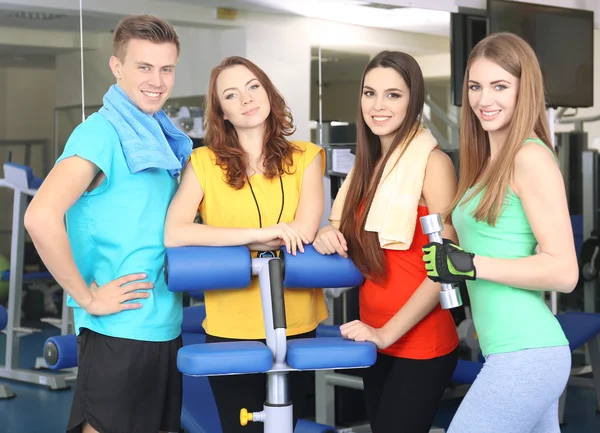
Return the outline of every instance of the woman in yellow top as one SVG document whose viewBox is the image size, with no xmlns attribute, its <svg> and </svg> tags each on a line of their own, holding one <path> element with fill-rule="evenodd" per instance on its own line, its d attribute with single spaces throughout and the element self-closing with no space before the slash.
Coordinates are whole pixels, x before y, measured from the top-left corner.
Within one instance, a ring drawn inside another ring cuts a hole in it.
<svg viewBox="0 0 600 433">
<path fill-rule="evenodd" d="M 181 183 L 168 211 L 165 230 L 165 246 L 224 246 L 247 245 L 254 256 L 273 254 L 284 245 L 290 254 L 303 253 L 303 245 L 313 241 L 320 223 L 324 205 L 323 177 L 324 167 L 324 151 L 310 142 L 290 142 L 286 138 L 294 132 L 291 114 L 284 100 L 265 73 L 250 61 L 240 57 L 229 57 L 212 70 L 206 100 L 206 147 L 196 148 L 183 172 Z M 203 325 L 207 335 L 207 343 L 237 340 L 265 340 L 265 334 L 258 280 L 254 277 L 249 287 L 241 290 L 207 291 L 205 295 L 206 319 Z M 209 377 L 224 433 L 245 432 L 263 432 L 262 423 L 252 423 L 242 428 L 239 422 L 239 412 L 242 407 L 261 408 L 266 398 L 266 375 L 236 375 Z M 285 290 L 287 333 L 289 337 L 313 337 L 318 324 L 328 316 L 322 290 Z M 298 418 L 310 381 L 302 372 L 290 373 L 290 396 L 294 404 L 294 425 Z M 204 224 L 193 223 L 198 210 Z"/>
</svg>

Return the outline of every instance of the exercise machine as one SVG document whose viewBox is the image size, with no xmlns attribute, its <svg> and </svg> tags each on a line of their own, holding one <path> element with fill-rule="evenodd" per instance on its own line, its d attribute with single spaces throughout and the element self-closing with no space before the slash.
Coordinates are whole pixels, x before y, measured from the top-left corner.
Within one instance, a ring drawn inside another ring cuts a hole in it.
<svg viewBox="0 0 600 433">
<path fill-rule="evenodd" d="M 11 389 L 9 385 L 0 384 L 0 399 L 6 399 L 11 398 L 15 396 Z M 4 330 L 6 326 L 8 321 L 8 317 L 6 309 L 0 305 L 0 331 Z"/>
<path fill-rule="evenodd" d="M 280 257 L 260 258 L 252 259 L 247 247 L 186 247 L 167 249 L 168 268 L 168 286 L 171 291 L 192 292 L 200 290 L 234 290 L 249 286 L 252 275 L 258 276 L 259 281 L 266 335 L 266 345 L 258 341 L 185 345 L 178 354 L 178 367 L 184 375 L 198 376 L 263 373 L 267 375 L 267 399 L 260 412 L 252 412 L 240 407 L 240 423 L 245 426 L 248 422 L 263 422 L 265 433 L 292 433 L 292 415 L 293 405 L 288 396 L 288 372 L 296 370 L 315 370 L 363 368 L 373 365 L 376 359 L 376 346 L 369 342 L 360 343 L 340 338 L 311 338 L 287 340 L 283 288 L 298 288 L 347 287 L 361 284 L 363 277 L 349 259 L 345 259 L 338 255 L 322 256 L 308 244 L 304 252 L 294 256 L 282 250 Z"/>
<path fill-rule="evenodd" d="M 305 252 L 294 256 L 282 251 L 278 257 L 252 259 L 247 247 L 183 247 L 167 249 L 166 275 L 170 291 L 194 293 L 207 290 L 233 290 L 248 287 L 253 274 L 259 277 L 267 344 L 256 341 L 221 343 L 205 343 L 203 336 L 198 331 L 204 314 L 202 306 L 184 308 L 184 346 L 178 354 L 178 367 L 184 375 L 184 396 L 182 419 L 185 428 L 193 433 L 215 433 L 219 427 L 206 428 L 207 422 L 194 417 L 194 412 L 202 411 L 204 406 L 211 405 L 206 385 L 189 379 L 204 379 L 210 375 L 263 373 L 267 375 L 267 399 L 261 411 L 252 412 L 255 408 L 240 408 L 240 423 L 263 422 L 265 433 L 292 433 L 292 418 L 293 402 L 289 401 L 287 379 L 288 372 L 296 370 L 314 370 L 322 368 L 361 368 L 373 365 L 376 359 L 376 346 L 368 342 L 360 343 L 340 338 L 316 338 L 287 340 L 283 287 L 302 288 L 339 287 L 353 286 L 362 282 L 362 276 L 350 261 L 339 256 L 322 256 L 311 246 L 305 246 Z M 77 348 L 75 335 L 50 337 L 43 349 L 47 364 L 54 369 L 72 368 L 77 362 Z M 296 433 L 335 433 L 334 428 L 302 420 L 296 427 Z M 200 383 L 204 390 L 194 395 L 186 386 Z M 199 393 L 200 398 L 192 400 Z"/>
<path fill-rule="evenodd" d="M 0 377 L 45 386 L 51 389 L 63 389 L 68 388 L 66 381 L 73 378 L 72 373 L 58 374 L 46 373 L 39 371 L 19 369 L 19 339 L 24 335 L 29 335 L 40 330 L 21 327 L 22 295 L 22 285 L 25 278 L 23 274 L 24 248 L 25 239 L 24 218 L 28 198 L 34 196 L 42 181 L 34 176 L 30 167 L 9 162 L 3 165 L 5 178 L 0 180 L 0 187 L 7 187 L 14 191 L 13 203 L 12 232 L 10 263 L 10 270 L 7 276 L 9 277 L 8 319 L 5 331 L 7 337 L 6 342 L 5 364 L 0 367 Z M 63 302 L 63 318 L 69 318 L 69 312 L 65 302 Z"/>
</svg>

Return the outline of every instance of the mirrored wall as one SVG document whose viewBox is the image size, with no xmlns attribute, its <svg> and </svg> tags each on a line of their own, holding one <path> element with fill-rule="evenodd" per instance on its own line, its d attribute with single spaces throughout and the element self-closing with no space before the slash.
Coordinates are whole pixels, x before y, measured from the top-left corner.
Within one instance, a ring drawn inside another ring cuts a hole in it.
<svg viewBox="0 0 600 433">
<path fill-rule="evenodd" d="M 19 5 L 11 6 L 6 4 L 0 9 L 0 178 L 4 177 L 3 164 L 9 161 L 30 166 L 35 176 L 44 177 L 52 167 L 55 157 L 56 107 L 60 106 L 66 84 L 71 81 L 80 82 L 77 62 L 67 65 L 68 59 L 78 60 L 79 56 L 79 35 L 78 0 L 65 0 L 63 4 L 71 10 L 62 12 L 41 8 L 35 9 Z M 10 188 L 0 187 L 0 264 L 0 271 L 8 270 L 12 228 L 13 192 Z M 25 271 L 39 270 L 40 262 L 30 242 L 25 247 Z M 0 280 L 0 304 L 5 304 L 8 294 L 8 282 Z M 76 88 L 71 92 L 75 103 L 80 103 L 80 92 Z"/>
</svg>

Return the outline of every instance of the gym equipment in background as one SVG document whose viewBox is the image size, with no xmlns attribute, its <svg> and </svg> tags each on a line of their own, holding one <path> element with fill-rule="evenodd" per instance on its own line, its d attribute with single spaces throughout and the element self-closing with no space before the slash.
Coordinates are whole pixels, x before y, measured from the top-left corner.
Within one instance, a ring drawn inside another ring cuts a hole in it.
<svg viewBox="0 0 600 433">
<path fill-rule="evenodd" d="M 12 189 L 14 193 L 13 204 L 12 233 L 10 263 L 10 271 L 2 273 L 1 278 L 9 278 L 8 319 L 5 331 L 7 337 L 6 342 L 5 363 L 0 368 L 0 377 L 49 387 L 51 389 L 63 389 L 68 388 L 66 381 L 74 378 L 73 373 L 55 374 L 19 368 L 19 340 L 21 336 L 31 334 L 40 330 L 21 327 L 22 297 L 22 287 L 24 279 L 32 277 L 23 274 L 23 263 L 25 231 L 24 226 L 24 217 L 28 197 L 33 197 L 43 180 L 35 177 L 30 167 L 9 162 L 3 165 L 5 178 L 0 180 L 0 187 L 6 187 Z M 63 318 L 65 330 L 68 324 L 69 310 L 63 301 Z M 50 276 L 45 272 L 44 277 Z M 35 278 L 41 277 L 36 273 Z"/>
<path fill-rule="evenodd" d="M 15 397 L 15 396 L 11 389 L 9 385 L 0 384 L 0 399 L 7 399 Z M 6 326 L 8 321 L 8 317 L 6 309 L 0 305 L 0 331 L 4 330 Z"/>
</svg>

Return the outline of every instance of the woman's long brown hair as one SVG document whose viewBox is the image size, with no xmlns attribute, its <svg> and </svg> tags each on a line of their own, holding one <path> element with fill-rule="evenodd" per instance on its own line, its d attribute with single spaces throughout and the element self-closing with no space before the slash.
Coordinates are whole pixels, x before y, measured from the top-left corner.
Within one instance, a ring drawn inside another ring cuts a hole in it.
<svg viewBox="0 0 600 433">
<path fill-rule="evenodd" d="M 246 153 L 240 145 L 236 131 L 232 124 L 225 119 L 216 89 L 216 82 L 219 75 L 225 69 L 238 65 L 247 67 L 264 88 L 268 95 L 271 111 L 265 122 L 265 128 L 263 152 L 263 161 L 264 175 L 270 179 L 288 173 L 293 164 L 293 153 L 301 150 L 286 138 L 294 133 L 295 129 L 291 113 L 283 98 L 264 71 L 247 59 L 237 56 L 233 56 L 225 59 L 211 71 L 210 80 L 207 94 L 205 98 L 205 141 L 216 156 L 216 162 L 226 173 L 226 182 L 236 189 L 240 189 L 246 184 L 248 159 Z"/>
<path fill-rule="evenodd" d="M 522 38 L 511 33 L 502 32 L 489 35 L 475 46 L 468 60 L 463 87 L 463 102 L 460 127 L 459 178 L 457 194 L 449 213 L 457 206 L 470 188 L 475 186 L 466 198 L 463 204 L 470 200 L 483 190 L 482 196 L 473 216 L 478 221 L 486 220 L 488 224 L 494 225 L 500 213 L 510 181 L 513 175 L 515 157 L 525 139 L 529 137 L 532 131 L 554 152 L 551 143 L 546 114 L 546 102 L 543 76 L 535 52 Z M 520 80 L 516 107 L 509 125 L 507 138 L 502 149 L 486 169 L 490 155 L 488 135 L 482 128 L 479 120 L 469 105 L 469 71 L 472 64 L 479 58 L 489 59 Z"/>
<path fill-rule="evenodd" d="M 420 125 L 425 98 L 424 80 L 420 67 L 414 58 L 405 53 L 385 51 L 375 56 L 366 67 L 361 80 L 357 125 L 357 141 L 355 162 L 342 213 L 340 228 L 348 244 L 348 253 L 353 262 L 366 278 L 379 282 L 383 281 L 385 276 L 385 259 L 383 250 L 380 246 L 377 233 L 364 231 L 365 222 L 386 163 L 392 153 L 401 145 L 404 152 L 416 134 Z M 403 78 L 409 89 L 409 102 L 405 119 L 398 131 L 386 155 L 382 154 L 379 138 L 369 129 L 362 114 L 361 102 L 365 77 L 368 72 L 377 67 L 392 68 Z M 378 160 L 383 156 L 383 161 L 375 174 L 375 170 Z"/>
</svg>

